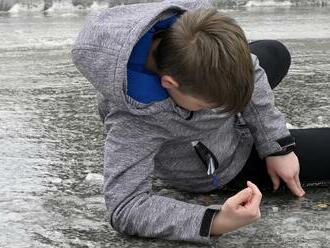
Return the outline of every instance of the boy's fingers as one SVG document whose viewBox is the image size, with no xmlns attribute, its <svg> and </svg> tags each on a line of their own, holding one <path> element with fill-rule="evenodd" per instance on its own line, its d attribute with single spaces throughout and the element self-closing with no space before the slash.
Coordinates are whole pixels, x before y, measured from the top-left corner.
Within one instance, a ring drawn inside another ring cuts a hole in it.
<svg viewBox="0 0 330 248">
<path fill-rule="evenodd" d="M 262 194 L 256 185 L 251 183 L 252 184 L 248 183 L 248 185 L 252 185 L 248 187 L 254 188 L 253 189 L 252 198 L 250 203 L 248 204 L 253 208 L 258 208 L 260 204 L 262 198 Z"/>
<path fill-rule="evenodd" d="M 256 192 L 261 194 L 260 190 L 259 189 L 256 184 L 252 183 L 251 181 L 247 181 L 247 185 L 253 189 L 253 191 L 257 191 Z"/>
<path fill-rule="evenodd" d="M 305 192 L 302 187 L 300 182 L 299 175 L 300 174 L 296 174 L 295 179 L 298 186 L 303 195 L 305 194 Z"/>
<path fill-rule="evenodd" d="M 269 173 L 269 175 L 272 181 L 273 185 L 273 190 L 275 191 L 279 188 L 280 184 L 280 177 L 275 174 L 271 173 Z"/>
<path fill-rule="evenodd" d="M 293 179 L 288 180 L 286 183 L 288 187 L 292 192 L 293 193 L 298 196 L 303 196 L 303 192 L 300 190 L 296 181 L 295 178 L 291 178 Z"/>
<path fill-rule="evenodd" d="M 271 177 L 273 184 L 273 189 L 276 190 L 279 188 L 280 184 L 280 177 L 279 177 L 276 175 L 272 176 Z"/>
<path fill-rule="evenodd" d="M 252 194 L 252 189 L 248 187 L 249 188 L 246 188 L 242 190 L 232 197 L 231 198 L 231 203 L 235 205 L 240 205 L 240 204 L 245 202 L 248 201 Z"/>
</svg>

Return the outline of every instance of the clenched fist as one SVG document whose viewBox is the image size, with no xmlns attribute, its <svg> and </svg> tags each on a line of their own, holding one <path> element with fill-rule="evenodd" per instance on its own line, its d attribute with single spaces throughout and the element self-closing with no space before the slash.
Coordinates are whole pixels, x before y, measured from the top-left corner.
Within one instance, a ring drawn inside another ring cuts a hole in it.
<svg viewBox="0 0 330 248">
<path fill-rule="evenodd" d="M 242 190 L 235 195 L 227 199 L 223 205 L 222 204 L 221 210 L 215 217 L 211 227 L 211 235 L 219 235 L 224 233 L 229 232 L 254 222 L 261 217 L 260 208 L 260 204 L 262 196 L 261 192 L 256 185 L 249 181 L 247 183 L 248 187 Z"/>
</svg>

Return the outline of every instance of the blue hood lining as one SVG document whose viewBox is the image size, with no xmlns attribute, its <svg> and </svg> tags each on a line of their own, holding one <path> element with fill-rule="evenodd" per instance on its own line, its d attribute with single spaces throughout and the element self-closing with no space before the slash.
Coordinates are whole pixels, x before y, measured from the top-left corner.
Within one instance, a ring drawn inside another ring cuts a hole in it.
<svg viewBox="0 0 330 248">
<path fill-rule="evenodd" d="M 146 69 L 144 65 L 146 64 L 149 50 L 152 44 L 152 40 L 154 33 L 160 30 L 169 28 L 177 19 L 178 17 L 175 15 L 166 19 L 159 21 L 144 35 L 140 39 L 136 44 L 133 49 L 128 62 L 127 69 L 127 94 L 135 100 L 139 102 L 147 104 L 156 101 L 160 101 L 165 99 L 169 97 L 167 90 L 161 86 L 160 77 L 156 74 Z"/>
</svg>

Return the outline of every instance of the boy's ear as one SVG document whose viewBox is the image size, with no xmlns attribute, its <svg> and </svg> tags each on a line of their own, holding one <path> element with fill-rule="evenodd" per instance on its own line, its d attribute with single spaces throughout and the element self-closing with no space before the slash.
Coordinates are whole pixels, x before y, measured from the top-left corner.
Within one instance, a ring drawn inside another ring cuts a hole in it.
<svg viewBox="0 0 330 248">
<path fill-rule="evenodd" d="M 179 84 L 170 76 L 166 75 L 162 75 L 164 76 L 161 76 L 161 83 L 162 87 L 169 89 L 175 88 L 179 88 Z"/>
</svg>

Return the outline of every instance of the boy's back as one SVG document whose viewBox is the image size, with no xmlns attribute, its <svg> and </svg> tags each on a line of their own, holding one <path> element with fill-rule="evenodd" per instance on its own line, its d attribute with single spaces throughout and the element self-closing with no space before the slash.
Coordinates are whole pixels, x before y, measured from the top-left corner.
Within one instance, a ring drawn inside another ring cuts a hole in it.
<svg viewBox="0 0 330 248">
<path fill-rule="evenodd" d="M 206 192 L 215 188 L 211 176 L 207 175 L 204 165 L 192 146 L 192 141 L 201 141 L 214 155 L 219 165 L 215 172 L 221 187 L 230 181 L 242 168 L 249 155 L 254 141 L 261 158 L 281 149 L 275 140 L 290 134 L 286 128 L 284 117 L 274 106 L 272 93 L 263 70 L 259 65 L 256 56 L 251 55 L 255 66 L 255 88 L 251 101 L 244 112 L 240 114 L 225 114 L 209 109 L 191 112 L 175 104 L 171 97 L 147 104 L 139 102 L 128 94 L 127 65 L 134 46 L 147 30 L 151 28 L 156 22 L 186 11 L 201 7 L 212 7 L 209 1 L 163 1 L 165 2 L 135 5 L 121 6 L 90 14 L 72 50 L 73 61 L 82 74 L 95 86 L 98 96 L 100 113 L 104 121 L 106 134 L 104 161 L 104 190 L 107 209 L 111 215 L 111 226 L 120 232 L 144 236 L 209 243 L 210 239 L 208 222 L 211 209 L 217 209 L 221 205 L 207 206 L 187 203 L 153 194 L 151 190 L 150 174 L 154 172 L 159 177 L 180 189 L 195 192 Z"/>
</svg>

